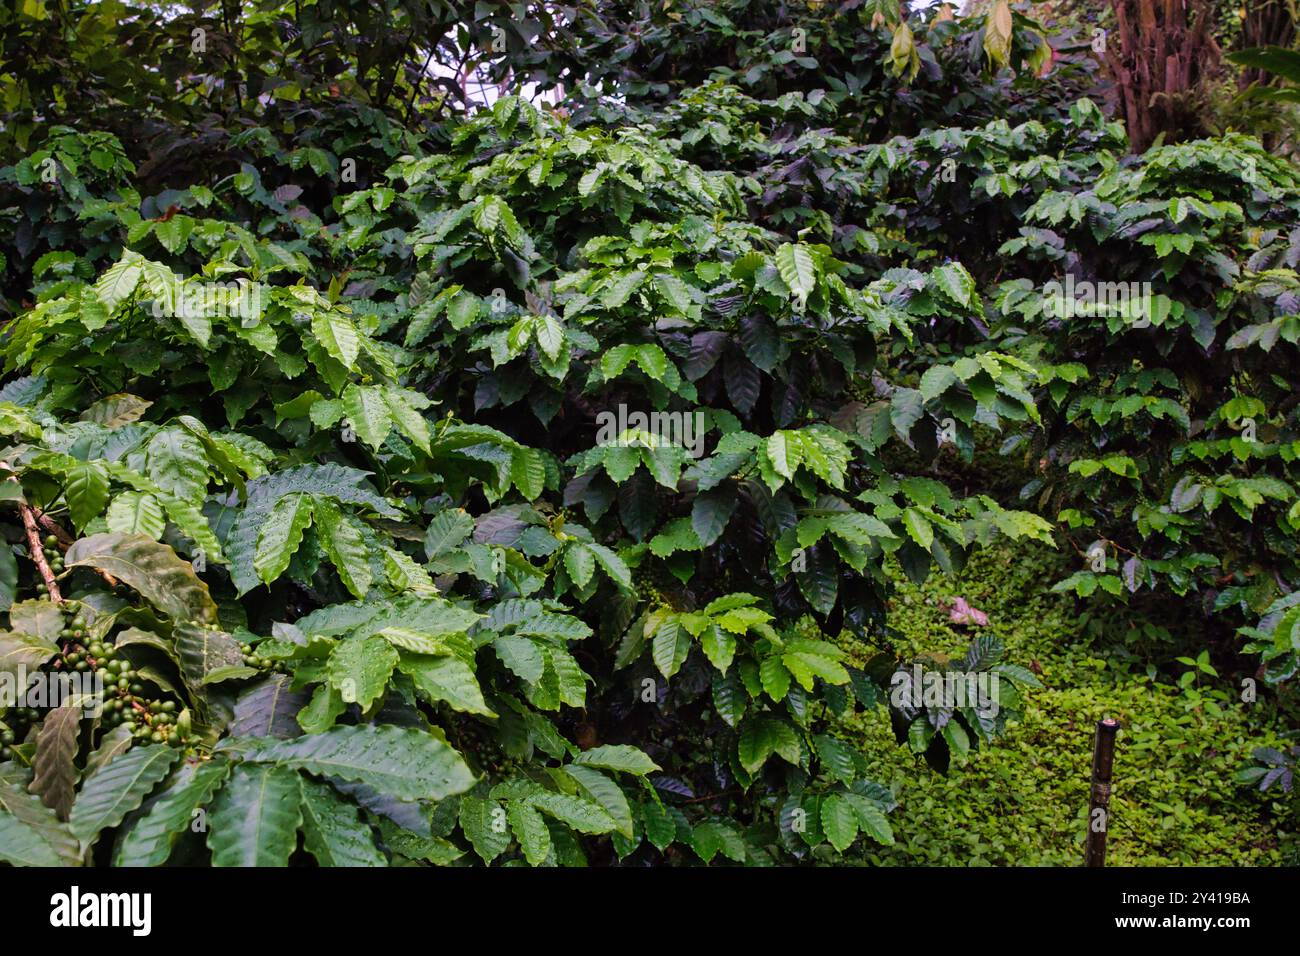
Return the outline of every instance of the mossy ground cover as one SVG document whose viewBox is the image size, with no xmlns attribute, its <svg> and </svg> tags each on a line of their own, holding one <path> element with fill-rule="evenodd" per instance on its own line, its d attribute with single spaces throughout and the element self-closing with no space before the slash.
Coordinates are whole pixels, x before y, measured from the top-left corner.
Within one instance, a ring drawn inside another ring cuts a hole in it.
<svg viewBox="0 0 1300 956">
<path fill-rule="evenodd" d="M 1276 865 L 1297 862 L 1296 799 L 1269 800 L 1236 782 L 1232 776 L 1247 762 L 1252 747 L 1276 744 L 1280 722 L 1267 690 L 1254 705 L 1238 704 L 1229 679 L 1201 678 L 1196 692 L 1188 693 L 1172 679 L 1178 669 L 1153 669 L 1089 638 L 1072 597 L 1049 593 L 1062 558 L 1045 547 L 1033 546 L 982 551 L 958 577 L 933 576 L 920 588 L 901 577 L 890 615 L 899 649 L 906 654 L 962 654 L 977 629 L 950 624 L 947 609 L 958 595 L 989 615 L 988 629 L 1006 643 L 1008 661 L 1041 668 L 1042 688 L 1025 694 L 1024 716 L 992 747 L 971 754 L 963 766 L 956 759 L 947 777 L 929 770 L 922 758 L 896 746 L 883 708 L 859 718 L 863 749 L 877 756 L 875 776 L 896 789 L 902 806 L 892 817 L 896 846 L 871 849 L 867 861 L 892 865 L 1080 865 L 1082 854 L 1093 729 L 1098 718 L 1112 714 L 1123 723 L 1117 751 L 1108 862 L 1113 865 Z"/>
</svg>

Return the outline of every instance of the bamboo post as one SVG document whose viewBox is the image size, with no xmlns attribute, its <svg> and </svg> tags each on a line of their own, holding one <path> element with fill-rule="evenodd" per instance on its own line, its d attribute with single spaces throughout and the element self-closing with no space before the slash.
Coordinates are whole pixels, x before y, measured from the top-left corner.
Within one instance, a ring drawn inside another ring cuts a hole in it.
<svg viewBox="0 0 1300 956">
<path fill-rule="evenodd" d="M 1106 843 L 1109 819 L 1109 808 L 1115 740 L 1119 727 L 1119 721 L 1113 718 L 1104 718 L 1098 722 L 1095 735 L 1085 853 L 1085 867 L 1101 867 L 1105 866 Z"/>
</svg>

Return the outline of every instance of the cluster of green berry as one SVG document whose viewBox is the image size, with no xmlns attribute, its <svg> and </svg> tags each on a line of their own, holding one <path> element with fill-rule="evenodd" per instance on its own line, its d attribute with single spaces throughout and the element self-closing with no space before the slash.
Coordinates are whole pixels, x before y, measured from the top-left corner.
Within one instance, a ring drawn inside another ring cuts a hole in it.
<svg viewBox="0 0 1300 956">
<path fill-rule="evenodd" d="M 244 664 L 267 673 L 287 673 L 286 665 L 281 661 L 273 660 L 257 655 L 253 646 L 244 642 L 240 647 Z"/>
<path fill-rule="evenodd" d="M 179 710 L 175 700 L 153 698 L 147 694 L 145 685 L 129 660 L 120 656 L 113 645 L 87 636 L 85 620 L 78 612 L 60 635 L 64 642 L 62 654 L 55 666 L 83 672 L 90 671 L 101 675 L 105 686 L 101 719 L 105 727 L 125 726 L 139 742 L 165 743 L 178 748 L 191 744 L 192 725 L 188 709 Z"/>
<path fill-rule="evenodd" d="M 664 588 L 663 574 L 654 566 L 655 562 L 644 561 L 632 571 L 633 588 L 637 596 L 641 601 L 658 603 L 661 599 Z"/>
<path fill-rule="evenodd" d="M 32 724 L 39 722 L 41 714 L 36 708 L 11 708 L 4 713 L 5 730 L 0 731 L 0 760 L 7 760 L 12 758 L 13 754 L 12 748 L 18 741 L 26 739 Z"/>
<path fill-rule="evenodd" d="M 52 572 L 56 575 L 60 574 L 64 569 L 63 555 L 58 547 L 59 538 L 52 534 L 45 537 L 44 542 L 43 553 Z M 36 586 L 37 594 L 48 595 L 49 589 L 44 581 L 39 581 Z"/>
</svg>

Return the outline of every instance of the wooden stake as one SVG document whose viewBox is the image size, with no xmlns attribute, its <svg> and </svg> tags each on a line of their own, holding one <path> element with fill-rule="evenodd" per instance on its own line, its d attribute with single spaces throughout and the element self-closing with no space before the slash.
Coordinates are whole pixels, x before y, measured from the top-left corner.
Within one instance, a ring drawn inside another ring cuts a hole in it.
<svg viewBox="0 0 1300 956">
<path fill-rule="evenodd" d="M 1109 808 L 1115 740 L 1120 724 L 1115 718 L 1104 718 L 1098 722 L 1095 735 L 1085 854 L 1085 867 L 1101 867 L 1105 866 L 1106 843 L 1109 820 Z"/>
</svg>

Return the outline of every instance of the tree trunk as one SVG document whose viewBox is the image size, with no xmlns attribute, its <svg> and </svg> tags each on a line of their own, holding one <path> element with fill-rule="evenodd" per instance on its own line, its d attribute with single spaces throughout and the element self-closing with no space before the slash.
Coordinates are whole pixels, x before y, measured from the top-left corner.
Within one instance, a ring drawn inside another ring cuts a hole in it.
<svg viewBox="0 0 1300 956">
<path fill-rule="evenodd" d="M 1210 31 L 1214 9 L 1208 0 L 1110 0 L 1116 21 L 1115 36 L 1106 38 L 1105 62 L 1117 86 L 1133 151 L 1144 151 L 1163 133 L 1168 141 L 1192 137 L 1203 134 L 1199 118 L 1203 83 L 1219 69 L 1220 51 Z"/>
</svg>

